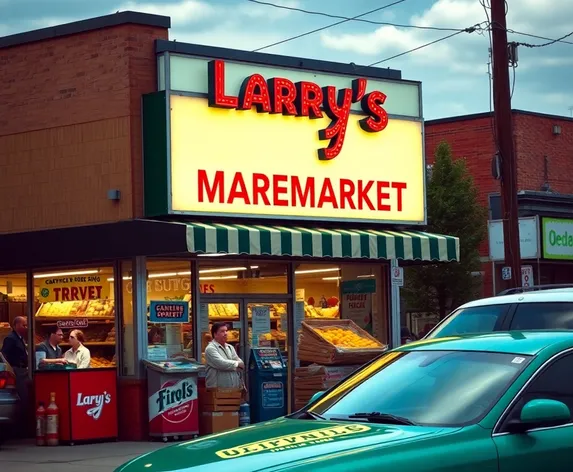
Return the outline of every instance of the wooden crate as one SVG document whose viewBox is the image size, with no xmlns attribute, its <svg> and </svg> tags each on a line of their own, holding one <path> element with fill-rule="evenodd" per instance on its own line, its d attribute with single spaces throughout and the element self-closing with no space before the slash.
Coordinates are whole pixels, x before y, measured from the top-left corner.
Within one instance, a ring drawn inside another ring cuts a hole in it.
<svg viewBox="0 0 573 472">
<path fill-rule="evenodd" d="M 298 357 L 300 361 L 305 361 L 323 365 L 342 365 L 363 364 L 375 358 L 387 350 L 387 346 L 383 344 L 368 333 L 359 327 L 351 320 L 306 320 L 302 322 L 302 328 L 298 343 Z M 333 344 L 316 331 L 316 328 L 337 328 L 349 330 L 360 336 L 373 342 L 377 347 L 361 348 L 351 348 L 338 346 Z"/>
<path fill-rule="evenodd" d="M 225 389 L 221 388 L 209 389 L 199 389 L 199 403 L 201 410 L 206 412 L 229 411 L 238 411 L 242 400 L 242 394 L 241 389 Z"/>
</svg>

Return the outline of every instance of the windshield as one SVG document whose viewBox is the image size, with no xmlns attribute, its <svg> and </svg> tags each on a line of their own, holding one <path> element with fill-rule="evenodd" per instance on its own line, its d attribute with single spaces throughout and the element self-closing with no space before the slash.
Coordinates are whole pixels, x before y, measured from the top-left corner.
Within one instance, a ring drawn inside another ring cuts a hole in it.
<svg viewBox="0 0 573 472">
<path fill-rule="evenodd" d="M 328 419 L 350 419 L 358 413 L 373 412 L 405 418 L 413 423 L 421 425 L 462 426 L 480 421 L 529 362 L 530 357 L 512 354 L 462 351 L 406 351 L 388 353 L 344 381 L 311 405 L 308 411 Z"/>
<path fill-rule="evenodd" d="M 499 329 L 509 305 L 504 304 L 502 305 L 487 305 L 483 306 L 459 309 L 453 313 L 434 329 L 425 339 L 440 338 L 448 336 L 474 333 L 488 333 Z"/>
</svg>

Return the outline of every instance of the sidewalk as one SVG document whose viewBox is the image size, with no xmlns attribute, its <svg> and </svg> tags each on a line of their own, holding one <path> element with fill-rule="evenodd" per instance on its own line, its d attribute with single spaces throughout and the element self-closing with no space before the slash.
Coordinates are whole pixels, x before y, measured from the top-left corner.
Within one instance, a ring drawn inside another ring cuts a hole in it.
<svg viewBox="0 0 573 472">
<path fill-rule="evenodd" d="M 31 441 L 8 442 L 0 446 L 0 471 L 6 472 L 111 472 L 120 465 L 141 454 L 167 446 L 160 442 L 120 442 L 84 445 L 49 447 L 38 447 L 32 439 Z"/>
</svg>

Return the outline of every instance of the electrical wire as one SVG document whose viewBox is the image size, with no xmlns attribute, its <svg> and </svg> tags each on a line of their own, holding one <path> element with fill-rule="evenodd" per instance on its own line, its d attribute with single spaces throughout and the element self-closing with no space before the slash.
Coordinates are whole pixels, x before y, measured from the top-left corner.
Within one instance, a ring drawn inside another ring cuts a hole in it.
<svg viewBox="0 0 573 472">
<path fill-rule="evenodd" d="M 371 20 L 360 18 L 354 18 L 317 11 L 298 8 L 266 2 L 258 0 L 246 0 L 252 3 L 258 4 L 291 11 L 299 12 L 311 15 L 321 16 L 336 19 L 342 19 L 352 21 L 361 22 L 374 25 L 392 26 L 400 28 L 410 28 L 424 30 L 445 31 L 449 31 L 453 32 L 458 31 L 462 33 L 463 29 L 457 28 L 452 28 L 428 26 L 411 25 L 407 24 L 401 24 Z"/>
<path fill-rule="evenodd" d="M 540 48 L 549 46 L 559 42 L 563 42 L 564 39 L 573 36 L 573 32 L 571 32 L 557 39 L 550 40 L 549 42 L 541 44 L 532 44 L 520 42 L 516 43 L 519 45 L 530 48 Z"/>
<path fill-rule="evenodd" d="M 407 0 L 398 0 L 391 3 L 366 12 L 351 18 L 345 19 L 341 21 L 319 28 L 310 31 L 291 37 L 285 39 L 253 50 L 252 52 L 256 52 L 297 39 L 313 34 L 317 32 L 325 30 L 330 28 L 356 19 L 388 8 L 401 3 L 405 2 Z"/>
<path fill-rule="evenodd" d="M 564 41 L 563 39 L 569 36 L 573 35 L 573 32 L 563 37 L 558 39 L 554 39 L 536 35 L 531 34 L 517 31 L 511 29 L 507 29 L 508 33 L 520 35 L 530 37 L 547 41 L 551 42 L 545 45 L 547 45 L 555 43 L 560 43 L 573 45 L 573 42 L 569 41 Z"/>
<path fill-rule="evenodd" d="M 460 34 L 464 32 L 472 32 L 465 30 L 461 30 L 446 36 L 427 43 L 417 47 L 395 55 L 375 62 L 368 65 L 367 67 L 372 67 L 380 64 L 387 61 L 398 58 L 411 53 L 422 49 L 440 42 L 451 38 Z"/>
</svg>

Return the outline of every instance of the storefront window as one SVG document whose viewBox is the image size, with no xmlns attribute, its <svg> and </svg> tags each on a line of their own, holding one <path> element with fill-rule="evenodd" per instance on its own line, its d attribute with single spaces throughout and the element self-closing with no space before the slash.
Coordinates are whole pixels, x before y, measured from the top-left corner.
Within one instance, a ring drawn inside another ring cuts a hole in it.
<svg viewBox="0 0 573 472">
<path fill-rule="evenodd" d="M 193 358 L 193 336 L 191 314 L 191 279 L 190 262 L 186 260 L 177 261 L 147 260 L 147 285 L 148 359 L 155 360 L 177 357 Z"/>
<path fill-rule="evenodd" d="M 329 320 L 346 319 L 352 320 L 358 327 L 385 343 L 387 342 L 387 327 L 385 303 L 385 291 L 382 274 L 382 264 L 308 264 L 297 264 L 295 268 L 295 313 L 302 310 L 296 308 L 299 304 L 304 305 L 304 316 L 295 317 L 295 325 L 299 325 L 305 319 Z"/>
<path fill-rule="evenodd" d="M 227 293 L 248 295 L 253 294 L 288 294 L 287 272 L 288 264 L 281 263 L 237 260 L 233 261 L 222 261 L 223 257 L 202 257 L 199 261 L 199 281 L 201 294 L 222 294 Z"/>
<path fill-rule="evenodd" d="M 11 333 L 13 321 L 17 317 L 27 317 L 27 295 L 26 274 L 0 274 L 0 348 L 1 348 L 5 337 Z"/>
<path fill-rule="evenodd" d="M 82 267 L 39 271 L 34 273 L 34 286 L 39 305 L 34 315 L 35 351 L 35 369 L 64 368 L 65 364 L 61 364 L 58 360 L 63 357 L 70 367 L 84 368 L 113 367 L 117 363 L 116 353 L 115 310 L 113 284 L 113 267 Z M 85 361 L 86 355 L 78 352 L 82 350 L 89 353 L 89 362 Z"/>
</svg>

